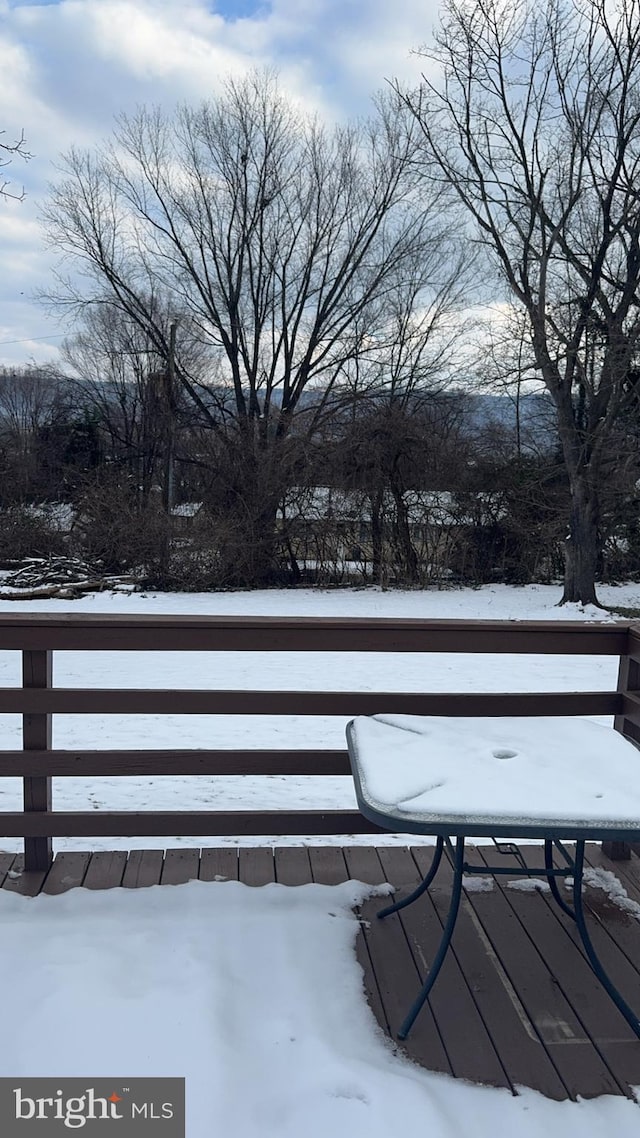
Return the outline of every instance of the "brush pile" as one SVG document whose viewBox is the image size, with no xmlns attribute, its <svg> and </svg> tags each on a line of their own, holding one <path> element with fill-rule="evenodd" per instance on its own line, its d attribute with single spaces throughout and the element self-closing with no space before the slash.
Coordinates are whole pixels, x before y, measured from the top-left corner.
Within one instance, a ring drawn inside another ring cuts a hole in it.
<svg viewBox="0 0 640 1138">
<path fill-rule="evenodd" d="M 53 598 L 74 599 L 88 592 L 101 591 L 134 591 L 136 582 L 133 577 L 104 575 L 99 564 L 90 564 L 79 558 L 67 556 L 52 556 L 45 558 L 26 558 L 17 567 L 2 575 L 0 582 L 0 600 L 48 599 Z"/>
</svg>

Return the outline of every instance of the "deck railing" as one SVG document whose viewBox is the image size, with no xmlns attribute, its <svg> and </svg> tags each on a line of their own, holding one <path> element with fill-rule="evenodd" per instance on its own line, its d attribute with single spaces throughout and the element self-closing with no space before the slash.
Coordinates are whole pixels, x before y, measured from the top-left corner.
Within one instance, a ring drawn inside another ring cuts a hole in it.
<svg viewBox="0 0 640 1138">
<path fill-rule="evenodd" d="M 26 869 L 46 869 L 52 861 L 52 837 L 128 836 L 319 835 L 376 832 L 376 828 L 354 810 L 240 811 L 58 811 L 52 809 L 52 778 L 177 775 L 349 775 L 347 749 L 247 750 L 243 749 L 61 750 L 52 748 L 52 717 L 56 714 L 163 714 L 306 715 L 351 716 L 381 712 L 459 715 L 613 715 L 616 729 L 640 743 L 640 626 L 621 623 L 314 618 L 52 614 L 0 614 L 0 648 L 22 652 L 22 687 L 0 689 L 0 712 L 23 715 L 23 749 L 0 751 L 0 776 L 23 778 L 24 810 L 0 812 L 0 837 L 24 837 Z M 617 690 L 518 693 L 424 692 L 109 689 L 55 687 L 51 678 L 54 651 L 134 651 L 335 652 L 590 655 L 619 657 Z"/>
</svg>

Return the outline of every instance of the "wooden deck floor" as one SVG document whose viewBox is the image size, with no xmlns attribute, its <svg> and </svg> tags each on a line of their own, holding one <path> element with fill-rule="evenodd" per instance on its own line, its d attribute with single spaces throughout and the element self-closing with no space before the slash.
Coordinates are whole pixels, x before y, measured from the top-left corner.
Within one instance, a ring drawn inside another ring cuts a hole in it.
<svg viewBox="0 0 640 1138">
<path fill-rule="evenodd" d="M 525 1084 L 556 1100 L 611 1094 L 632 1095 L 631 1087 L 640 1087 L 640 1043 L 594 976 L 578 945 L 572 924 L 544 893 L 515 891 L 504 877 L 492 879 L 492 889 L 466 892 L 451 951 L 432 994 L 403 1049 L 422 1066 L 466 1079 L 511 1088 Z M 237 879 L 253 887 L 274 881 L 294 887 L 312 881 L 331 885 L 351 878 L 370 883 L 391 882 L 401 895 L 414 887 L 429 866 L 429 848 L 297 847 L 293 848 L 190 849 L 58 854 L 48 874 L 23 873 L 21 858 L 0 853 L 0 887 L 25 894 L 58 893 L 80 886 L 93 889 L 179 884 L 192 879 Z M 365 903 L 358 952 L 370 1004 L 382 1027 L 392 1038 L 417 991 L 439 937 L 448 900 L 449 866 L 442 868 L 428 897 L 383 922 L 372 919 L 380 899 Z M 589 886 L 586 894 L 594 943 L 612 978 L 632 1006 L 640 1010 L 640 921 L 612 902 L 603 891 Z M 589 849 L 589 863 L 614 872 L 632 900 L 640 904 L 640 859 L 611 863 L 593 846 Z M 540 851 L 521 846 L 529 865 L 540 865 Z M 479 847 L 469 855 L 482 866 L 485 847 Z"/>
</svg>

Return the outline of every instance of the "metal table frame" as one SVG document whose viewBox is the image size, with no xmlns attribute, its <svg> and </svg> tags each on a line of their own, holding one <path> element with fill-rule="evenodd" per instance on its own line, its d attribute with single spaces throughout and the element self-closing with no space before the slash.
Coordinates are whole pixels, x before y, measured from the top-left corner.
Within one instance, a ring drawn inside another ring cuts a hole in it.
<svg viewBox="0 0 640 1138">
<path fill-rule="evenodd" d="M 544 876 L 548 882 L 552 896 L 563 912 L 575 922 L 588 959 L 596 975 L 636 1035 L 640 1038 L 640 1019 L 624 999 L 607 974 L 595 951 L 586 924 L 582 898 L 585 846 L 586 840 L 640 840 L 640 820 L 638 831 L 583 825 L 541 826 L 533 822 L 521 826 L 522 833 L 514 834 L 512 823 L 507 828 L 500 826 L 448 824 L 446 820 L 425 824 L 409 817 L 400 823 L 398 818 L 371 805 L 364 795 L 354 741 L 353 724 L 347 726 L 347 742 L 359 809 L 363 815 L 385 829 L 410 833 L 431 834 L 436 837 L 436 846 L 430 868 L 420 885 L 405 898 L 379 911 L 376 915 L 382 919 L 409 906 L 427 891 L 435 877 L 446 849 L 453 866 L 454 875 L 449 909 L 438 948 L 422 988 L 407 1014 L 397 1034 L 400 1040 L 405 1040 L 436 981 L 450 945 L 459 910 L 463 886 L 463 875 L 477 875 Z M 515 855 L 519 862 L 518 867 L 469 865 L 465 860 L 465 842 L 469 837 L 490 837 L 499 853 Z M 538 869 L 526 866 L 516 844 L 496 842 L 498 835 L 513 837 L 531 837 L 544 840 L 544 866 Z M 573 876 L 573 908 L 565 902 L 558 889 L 557 878 Z M 554 846 L 565 860 L 565 866 L 558 868 L 553 865 Z M 571 854 L 564 845 L 565 840 L 575 841 L 575 854 Z M 456 837 L 455 848 L 451 838 Z"/>
</svg>

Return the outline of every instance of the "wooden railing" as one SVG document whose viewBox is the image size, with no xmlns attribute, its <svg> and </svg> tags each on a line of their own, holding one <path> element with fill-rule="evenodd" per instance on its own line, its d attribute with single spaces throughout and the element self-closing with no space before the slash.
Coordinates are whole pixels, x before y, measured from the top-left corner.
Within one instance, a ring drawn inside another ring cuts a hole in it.
<svg viewBox="0 0 640 1138">
<path fill-rule="evenodd" d="M 167 775 L 348 775 L 347 749 L 243 750 L 61 750 L 52 748 L 52 716 L 56 714 L 146 714 L 329 715 L 349 717 L 380 712 L 459 715 L 614 715 L 616 729 L 640 743 L 640 626 L 621 623 L 249 617 L 45 615 L 0 613 L 0 648 L 22 652 L 22 688 L 0 688 L 0 712 L 23 715 L 23 749 L 0 751 L 0 775 L 24 779 L 24 810 L 0 812 L 0 837 L 24 837 L 26 869 L 46 869 L 52 860 L 52 838 L 102 836 L 326 835 L 376 832 L 376 828 L 354 810 L 73 812 L 52 811 L 51 777 Z M 600 692 L 452 693 L 261 691 L 62 688 L 52 686 L 52 653 L 62 651 L 384 652 L 549 654 L 615 656 L 620 660 L 617 690 Z"/>
</svg>

